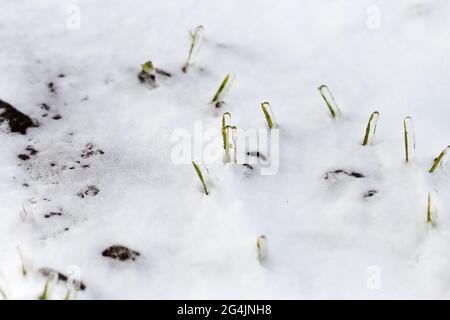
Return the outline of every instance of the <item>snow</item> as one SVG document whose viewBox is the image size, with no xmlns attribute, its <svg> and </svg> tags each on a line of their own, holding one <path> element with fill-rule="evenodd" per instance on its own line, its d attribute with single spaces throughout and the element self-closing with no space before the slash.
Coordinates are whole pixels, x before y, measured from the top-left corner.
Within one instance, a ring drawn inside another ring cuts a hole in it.
<svg viewBox="0 0 450 320">
<path fill-rule="evenodd" d="M 329 0 L 313 1 L 132 1 L 42 1 L 3 0 L 0 15 L 0 98 L 40 122 L 40 127 L 29 129 L 27 135 L 0 132 L 0 209 L 0 287 L 11 299 L 36 299 L 42 292 L 46 279 L 36 271 L 45 266 L 67 274 L 74 271 L 88 288 L 78 292 L 77 299 L 232 299 L 409 298 L 450 298 L 450 262 L 447 256 L 450 237 L 450 189 L 445 168 L 429 174 L 433 160 L 449 142 L 448 75 L 450 71 L 448 36 L 450 5 L 446 0 L 360 1 Z M 266 129 L 259 103 L 269 100 L 280 128 L 279 171 L 273 175 L 250 174 L 240 165 L 207 164 L 208 172 L 202 167 L 211 194 L 206 197 L 190 161 L 181 165 L 173 163 L 173 133 L 183 129 L 193 133 L 195 122 L 217 134 L 215 146 L 221 147 L 221 112 L 231 112 L 233 124 L 242 129 Z M 188 32 L 201 23 L 206 31 L 196 63 L 186 74 L 180 72 L 190 45 Z M 153 90 L 136 79 L 142 63 L 148 61 L 172 74 L 171 78 L 157 77 L 158 87 Z M 418 145 L 411 162 L 404 164 L 403 121 L 405 116 L 413 117 Z M 225 75 L 233 72 L 236 77 L 219 111 L 208 103 Z M 120 261 L 101 256 L 103 250 L 113 245 L 123 245 L 142 254 L 133 261 Z M 327 84 L 344 115 L 332 120 L 316 87 Z M 373 146 L 360 146 L 371 111 L 381 112 Z M 437 189 L 433 206 L 439 207 L 433 225 L 426 224 L 427 194 Z M 361 179 L 339 175 L 336 182 L 323 180 L 325 173 L 339 169 L 365 174 Z M 255 241 L 263 234 L 267 237 L 267 261 L 259 262 Z M 67 291 L 63 283 L 50 284 L 50 298 L 62 299 Z M 26 162 L 16 157 L 30 144 L 39 152 Z M 78 192 L 93 184 L 100 190 L 96 196 L 78 197 Z M 90 143 L 105 154 L 80 157 Z M 73 28 L 72 17 L 79 8 L 80 28 Z M 29 273 L 23 278 L 17 246 Z M 374 189 L 379 193 L 365 200 L 363 194 Z M 50 212 L 62 212 L 62 216 L 43 217 Z M 42 102 L 52 107 L 49 112 L 41 109 Z M 49 92 L 48 83 L 54 83 L 55 92 Z"/>
</svg>

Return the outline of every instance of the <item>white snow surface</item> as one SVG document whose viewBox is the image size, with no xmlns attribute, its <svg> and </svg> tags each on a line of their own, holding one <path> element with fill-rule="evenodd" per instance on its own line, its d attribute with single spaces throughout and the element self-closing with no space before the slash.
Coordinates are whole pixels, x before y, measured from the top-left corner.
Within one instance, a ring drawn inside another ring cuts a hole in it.
<svg viewBox="0 0 450 320">
<path fill-rule="evenodd" d="M 427 171 L 440 151 L 450 143 L 449 55 L 450 3 L 444 0 L 360 1 L 330 0 L 174 1 L 1 0 L 0 16 L 0 98 L 40 122 L 40 127 L 29 129 L 27 135 L 0 132 L 0 287 L 12 299 L 37 299 L 47 280 L 36 271 L 43 266 L 63 272 L 76 265 L 87 290 L 78 292 L 77 299 L 383 299 L 450 298 L 450 183 L 444 167 L 429 175 Z M 193 130 L 194 121 L 201 121 L 204 128 L 220 131 L 221 112 L 230 111 L 234 124 L 241 128 L 265 128 L 265 120 L 260 108 L 261 101 L 270 101 L 280 127 L 280 167 L 277 174 L 244 176 L 240 166 L 208 166 L 207 182 L 211 193 L 206 197 L 191 164 L 175 165 L 171 158 L 173 132 L 178 129 Z M 137 81 L 140 65 L 147 60 L 172 73 L 172 78 L 160 79 L 158 88 L 151 89 Z M 189 31 L 201 24 L 205 29 L 205 38 L 195 64 L 187 74 L 180 72 L 190 45 Z M 414 118 L 417 146 L 413 160 L 405 165 L 402 122 L 405 115 Z M 118 261 L 101 256 L 103 250 L 116 243 L 141 252 L 136 261 Z M 231 71 L 236 77 L 220 111 L 208 103 L 224 76 Z M 332 120 L 316 88 L 323 83 L 329 86 L 344 116 Z M 370 112 L 381 112 L 373 146 L 360 146 Z M 342 169 L 364 173 L 365 179 L 345 178 L 332 185 L 323 180 L 326 171 Z M 427 194 L 434 189 L 438 191 L 434 204 L 439 210 L 433 226 L 427 224 Z M 80 7 L 81 26 L 78 31 L 67 28 L 68 8 L 73 5 Z M 259 235 L 267 236 L 268 258 L 263 264 L 258 261 L 255 242 Z M 368 8 L 379 8 L 381 23 L 377 31 L 367 27 Z M 76 193 L 90 184 L 100 188 L 97 196 L 81 199 Z M 105 152 L 86 159 L 79 157 L 89 142 Z M 16 157 L 30 144 L 39 152 L 25 162 Z M 64 284 L 51 284 L 50 298 L 64 298 Z M 369 285 L 374 265 L 381 284 L 376 289 Z M 22 277 L 18 246 L 29 275 Z M 367 200 L 363 194 L 373 188 L 379 193 Z M 63 215 L 44 218 L 46 213 L 59 211 Z M 45 118 L 42 102 L 52 107 Z M 47 84 L 53 81 L 56 93 L 50 93 Z M 63 116 L 59 121 L 51 118 L 56 114 Z"/>
</svg>

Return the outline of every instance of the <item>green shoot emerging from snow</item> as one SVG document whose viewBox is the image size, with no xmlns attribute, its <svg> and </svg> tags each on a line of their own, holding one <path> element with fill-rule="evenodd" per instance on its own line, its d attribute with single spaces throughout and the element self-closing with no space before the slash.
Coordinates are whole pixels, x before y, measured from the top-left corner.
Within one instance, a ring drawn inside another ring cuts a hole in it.
<svg viewBox="0 0 450 320">
<path fill-rule="evenodd" d="M 200 25 L 195 28 L 194 33 L 190 33 L 191 39 L 191 44 L 188 55 L 186 63 L 183 65 L 182 70 L 185 74 L 187 72 L 188 68 L 194 64 L 195 57 L 196 57 L 199 51 L 201 43 L 203 36 L 204 27 Z"/>
<path fill-rule="evenodd" d="M 432 222 L 431 217 L 431 194 L 429 191 L 428 195 L 427 208 L 427 223 L 431 223 Z"/>
<path fill-rule="evenodd" d="M 50 282 L 49 276 L 46 280 L 42 294 L 39 296 L 39 300 L 48 300 L 49 280 Z"/>
<path fill-rule="evenodd" d="M 230 80 L 230 74 L 227 74 L 221 83 L 217 91 L 211 101 L 212 104 L 215 104 L 216 107 L 220 107 L 222 103 L 222 102 L 220 99 L 223 92 Z"/>
<path fill-rule="evenodd" d="M 153 64 L 151 61 L 149 61 L 145 62 L 145 63 L 141 65 L 142 69 L 143 72 L 149 75 L 151 75 L 154 69 Z"/>
<path fill-rule="evenodd" d="M 376 111 L 372 113 L 368 121 L 365 133 L 364 139 L 362 145 L 365 146 L 369 144 L 369 139 L 371 131 L 372 133 L 372 137 L 371 144 L 373 141 L 375 136 L 378 118 L 379 117 L 379 113 L 380 112 Z M 372 127 L 372 123 L 373 121 L 373 125 Z"/>
<path fill-rule="evenodd" d="M 264 102 L 262 103 L 261 104 L 261 108 L 264 115 L 267 123 L 270 129 L 274 128 L 276 125 L 274 119 L 273 110 L 272 112 L 271 106 L 269 102 Z"/>
<path fill-rule="evenodd" d="M 192 163 L 197 174 L 199 178 L 204 189 L 206 195 L 210 194 L 208 192 L 208 190 L 202 174 L 201 171 L 196 163 L 192 161 Z"/>
<path fill-rule="evenodd" d="M 326 85 L 322 85 L 318 87 L 318 89 L 328 108 L 332 117 L 335 118 L 341 115 L 340 109 L 339 108 L 334 98 L 334 97 L 329 89 Z"/>
<path fill-rule="evenodd" d="M 68 288 L 65 296 L 65 299 L 63 300 L 70 300 L 71 292 L 70 288 L 69 290 Z"/>
<path fill-rule="evenodd" d="M 432 166 L 429 170 L 429 173 L 433 173 L 435 171 L 439 164 L 443 164 L 442 163 L 446 155 L 448 150 L 450 149 L 450 145 L 449 145 L 441 152 L 437 158 L 436 157 Z"/>
<path fill-rule="evenodd" d="M 411 157 L 410 156 L 410 147 L 412 146 L 414 151 L 416 146 L 415 139 L 415 135 L 413 122 L 411 117 L 409 116 L 405 118 L 404 118 L 403 122 L 404 132 L 405 155 L 405 159 L 407 163 L 408 163 Z"/>
<path fill-rule="evenodd" d="M 437 204 L 436 202 L 437 192 L 436 190 L 432 190 L 432 191 L 428 193 L 427 202 L 427 223 L 433 226 L 437 225 L 436 224 L 437 212 Z"/>
</svg>

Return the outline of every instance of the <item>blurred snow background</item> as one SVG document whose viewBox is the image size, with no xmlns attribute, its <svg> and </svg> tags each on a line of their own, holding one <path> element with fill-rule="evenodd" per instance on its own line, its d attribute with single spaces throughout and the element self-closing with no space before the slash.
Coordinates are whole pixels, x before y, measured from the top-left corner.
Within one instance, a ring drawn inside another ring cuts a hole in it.
<svg viewBox="0 0 450 320">
<path fill-rule="evenodd" d="M 434 158 L 450 141 L 448 92 L 450 68 L 448 39 L 450 4 L 443 0 L 364 1 L 326 0 L 304 1 L 110 1 L 2 0 L 0 15 L 0 97 L 40 122 L 40 127 L 29 130 L 28 135 L 0 134 L 0 285 L 10 298 L 38 298 L 46 280 L 34 271 L 46 266 L 64 272 L 76 266 L 87 289 L 77 295 L 81 299 L 138 298 L 276 298 L 449 298 L 450 187 L 445 169 L 433 175 L 426 173 Z M 280 171 L 274 176 L 244 176 L 241 171 L 219 166 L 210 168 L 211 196 L 203 195 L 191 164 L 176 165 L 171 161 L 172 133 L 179 128 L 192 130 L 194 121 L 202 121 L 203 128 L 220 130 L 220 114 L 224 111 L 232 112 L 234 124 L 241 128 L 265 128 L 264 118 L 260 110 L 261 101 L 270 101 L 280 126 Z M 185 75 L 181 71 L 190 43 L 188 32 L 201 23 L 205 28 L 205 37 L 196 65 Z M 137 81 L 137 74 L 146 59 L 173 74 L 171 78 L 161 80 L 157 89 L 151 90 Z M 402 119 L 409 114 L 415 121 L 417 148 L 413 161 L 405 166 Z M 214 110 L 208 103 L 225 74 L 232 71 L 237 76 L 221 111 Z M 317 85 L 328 84 L 344 114 L 343 118 L 332 121 L 317 90 Z M 100 253 L 114 243 L 124 245 L 142 253 L 134 262 L 106 259 Z M 366 148 L 360 147 L 368 117 L 375 109 L 381 113 L 374 145 Z M 341 181 L 331 186 L 322 179 L 325 172 L 338 169 L 354 170 L 363 173 L 367 178 Z M 438 189 L 439 216 L 434 227 L 426 225 L 427 193 Z M 255 240 L 261 234 L 268 236 L 269 260 L 262 266 L 256 258 Z M 78 191 L 92 184 L 100 190 L 95 197 L 79 198 Z M 39 152 L 26 162 L 16 157 L 30 144 Z M 86 158 L 80 157 L 88 144 L 105 153 Z M 60 284 L 52 286 L 52 298 L 64 298 L 65 291 Z M 72 27 L 74 9 L 80 12 L 80 28 Z M 18 245 L 29 274 L 22 277 Z M 366 200 L 363 194 L 374 188 L 379 194 Z M 46 219 L 48 212 L 62 213 Z"/>
</svg>

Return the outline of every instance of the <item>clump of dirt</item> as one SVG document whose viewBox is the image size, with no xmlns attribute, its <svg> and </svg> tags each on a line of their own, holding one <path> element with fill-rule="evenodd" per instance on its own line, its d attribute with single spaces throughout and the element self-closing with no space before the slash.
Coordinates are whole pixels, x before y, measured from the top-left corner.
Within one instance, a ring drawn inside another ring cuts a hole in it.
<svg viewBox="0 0 450 320">
<path fill-rule="evenodd" d="M 47 85 L 48 88 L 51 93 L 56 93 L 56 88 L 53 82 L 49 82 Z"/>
<path fill-rule="evenodd" d="M 134 250 L 132 250 L 124 246 L 118 245 L 113 245 L 106 249 L 102 252 L 102 256 L 122 261 L 130 260 L 130 259 L 134 261 L 139 255 L 140 257 L 140 253 Z"/>
<path fill-rule="evenodd" d="M 377 193 L 378 195 L 378 190 L 371 190 L 367 191 L 364 195 L 364 198 L 369 198 L 375 196 Z"/>
<path fill-rule="evenodd" d="M 156 88 L 158 86 L 156 81 L 156 77 L 154 74 L 150 74 L 143 71 L 142 71 L 138 74 L 138 78 L 140 82 L 144 84 L 144 83 L 148 85 L 152 88 Z"/>
<path fill-rule="evenodd" d="M 51 107 L 45 103 L 42 103 L 40 106 L 42 110 L 49 111 L 50 111 Z"/>
<path fill-rule="evenodd" d="M 165 77 L 171 77 L 172 75 L 168 72 L 159 68 L 154 68 L 152 63 L 151 61 L 147 61 L 146 63 L 142 65 L 142 70 L 138 73 L 138 78 L 141 83 L 146 84 L 152 88 L 154 88 L 158 87 L 157 81 L 156 80 L 156 76 L 157 74 Z"/>
<path fill-rule="evenodd" d="M 57 280 L 62 282 L 69 283 L 76 288 L 80 290 L 85 290 L 86 286 L 81 280 L 77 279 L 69 279 L 69 277 L 65 274 L 51 268 L 45 267 L 39 269 L 39 271 L 44 277 L 48 277 L 55 276 Z"/>
<path fill-rule="evenodd" d="M 49 213 L 44 215 L 44 217 L 48 219 L 49 218 L 53 217 L 54 216 L 62 216 L 62 212 L 51 212 Z"/>
<path fill-rule="evenodd" d="M 59 114 L 57 114 L 51 118 L 54 120 L 58 120 L 62 119 L 62 116 Z"/>
<path fill-rule="evenodd" d="M 21 112 L 8 103 L 0 99 L 0 112 L 1 110 L 0 119 L 0 123 L 5 122 L 5 120 L 8 124 L 11 132 L 18 132 L 25 135 L 28 128 L 34 127 L 38 127 L 38 124 L 33 122 L 31 118 L 25 114 Z"/>
<path fill-rule="evenodd" d="M 25 150 L 28 151 L 31 156 L 35 155 L 39 152 L 32 146 L 30 145 L 26 147 Z"/>
<path fill-rule="evenodd" d="M 89 158 L 95 155 L 101 155 L 105 153 L 100 149 L 96 148 L 96 147 L 94 144 L 90 143 L 88 143 L 85 148 L 82 152 L 81 157 L 85 159 L 88 158 Z"/>
<path fill-rule="evenodd" d="M 28 154 L 23 153 L 18 155 L 18 158 L 24 161 L 26 161 L 30 159 L 32 155 L 33 156 L 35 155 L 39 152 L 32 146 L 30 145 L 26 147 L 25 150 L 26 152 L 27 150 Z"/>
<path fill-rule="evenodd" d="M 19 153 L 18 158 L 24 161 L 26 161 L 30 159 L 30 156 L 29 156 L 25 154 L 20 154 Z"/>
<path fill-rule="evenodd" d="M 88 186 L 79 192 L 78 193 L 77 195 L 82 198 L 88 197 L 92 197 L 97 195 L 98 194 L 100 190 L 94 185 L 90 185 Z"/>
</svg>

